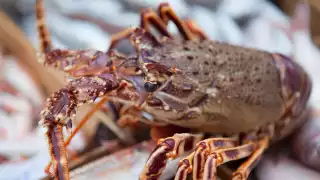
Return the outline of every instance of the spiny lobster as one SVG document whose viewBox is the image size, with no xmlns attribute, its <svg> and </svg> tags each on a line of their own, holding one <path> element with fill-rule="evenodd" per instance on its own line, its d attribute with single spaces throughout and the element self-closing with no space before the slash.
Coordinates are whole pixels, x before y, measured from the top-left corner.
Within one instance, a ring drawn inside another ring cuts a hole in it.
<svg viewBox="0 0 320 180">
<path fill-rule="evenodd" d="M 120 113 L 122 122 L 137 121 L 156 126 L 174 125 L 191 129 L 188 133 L 177 134 L 158 140 L 158 145 L 151 154 L 140 176 L 141 180 L 159 179 L 169 159 L 175 158 L 192 149 L 192 153 L 180 161 L 175 180 L 186 179 L 188 174 L 192 173 L 193 179 L 215 180 L 217 167 L 224 163 L 248 157 L 245 163 L 240 166 L 233 175 L 233 179 L 246 179 L 258 160 L 271 143 L 283 138 L 294 130 L 303 121 L 306 114 L 305 108 L 311 91 L 312 84 L 306 72 L 297 64 L 284 55 L 231 45 L 210 40 L 192 21 L 182 21 L 167 3 L 163 3 L 159 6 L 158 14 L 150 9 L 146 9 L 141 12 L 141 26 L 137 28 L 129 28 L 113 36 L 109 50 L 105 52 L 94 50 L 69 50 L 53 49 L 50 40 L 48 31 L 44 23 L 43 0 L 37 0 L 36 6 L 39 37 L 41 45 L 39 59 L 43 64 L 65 72 L 74 77 L 67 85 L 48 98 L 46 108 L 42 112 L 42 117 L 40 124 L 47 129 L 46 136 L 48 140 L 53 164 L 55 177 L 60 180 L 69 178 L 69 173 L 64 141 L 62 134 L 62 127 L 71 128 L 73 119 L 79 106 L 85 103 L 93 103 L 98 97 L 103 99 L 95 106 L 96 110 L 105 101 L 119 102 L 125 106 Z M 136 50 L 134 54 L 127 56 L 112 49 L 117 42 L 128 37 Z M 167 27 L 169 20 L 173 22 L 177 27 L 183 38 L 175 38 L 168 32 Z M 151 25 L 162 35 L 158 38 L 151 33 Z M 209 134 L 208 138 L 204 139 L 204 133 Z"/>
</svg>

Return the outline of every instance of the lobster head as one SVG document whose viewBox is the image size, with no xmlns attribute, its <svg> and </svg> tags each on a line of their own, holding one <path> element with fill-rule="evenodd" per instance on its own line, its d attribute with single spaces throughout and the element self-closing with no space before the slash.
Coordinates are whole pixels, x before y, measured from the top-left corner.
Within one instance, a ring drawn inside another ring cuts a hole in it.
<svg viewBox="0 0 320 180">
<path fill-rule="evenodd" d="M 162 48 L 162 41 L 166 41 L 170 38 L 164 36 L 161 42 L 150 33 L 142 29 L 138 28 L 133 32 L 130 39 L 136 50 L 136 54 L 123 58 L 124 56 L 115 51 L 112 50 L 108 52 L 108 57 L 111 62 L 114 76 L 121 88 L 108 95 L 109 99 L 114 102 L 121 102 L 124 106 L 121 111 L 121 115 L 120 116 L 123 123 L 125 119 L 135 119 L 135 121 L 141 121 L 145 123 L 161 125 L 166 124 L 167 119 L 181 117 L 183 113 L 178 113 L 185 110 L 188 107 L 175 96 L 169 95 L 169 90 L 172 95 L 174 90 L 176 95 L 183 91 L 191 91 L 190 86 L 181 88 L 173 87 L 172 82 L 175 78 L 183 79 L 183 73 L 177 68 L 163 64 L 161 62 L 152 60 L 148 57 L 152 56 L 157 48 Z"/>
</svg>

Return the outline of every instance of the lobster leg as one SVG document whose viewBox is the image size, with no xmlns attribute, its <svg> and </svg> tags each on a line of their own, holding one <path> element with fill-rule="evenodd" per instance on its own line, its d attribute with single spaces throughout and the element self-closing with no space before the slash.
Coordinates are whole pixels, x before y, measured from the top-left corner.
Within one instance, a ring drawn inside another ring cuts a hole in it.
<svg viewBox="0 0 320 180">
<path fill-rule="evenodd" d="M 232 176 L 232 180 L 242 180 L 247 179 L 251 171 L 257 164 L 262 155 L 269 146 L 269 139 L 268 137 L 264 137 L 258 142 L 258 146 L 257 148 L 245 163 L 244 163 L 234 172 Z"/>
<path fill-rule="evenodd" d="M 141 12 L 140 17 L 141 15 L 141 21 L 140 28 L 144 29 L 150 32 L 149 27 L 151 25 L 155 26 L 158 31 L 163 35 L 166 36 L 171 37 L 170 33 L 168 31 L 166 26 L 159 17 L 153 10 L 146 9 L 142 11 Z M 109 50 L 114 48 L 119 41 L 129 38 L 135 29 L 136 28 L 126 28 L 126 29 L 113 35 L 112 35 L 110 44 L 109 49 Z"/>
<path fill-rule="evenodd" d="M 163 36 L 172 37 L 171 33 L 167 29 L 168 22 L 171 20 L 175 23 L 180 32 L 183 36 L 185 40 L 191 40 L 195 39 L 196 34 L 200 40 L 208 39 L 204 32 L 196 24 L 196 23 L 190 20 L 183 21 L 176 15 L 171 7 L 166 3 L 161 3 L 158 9 L 158 14 L 151 9 L 146 9 L 142 10 L 140 15 L 141 19 L 140 28 L 144 29 L 150 32 L 149 26 L 153 25 Z M 133 32 L 135 28 L 128 28 L 126 29 L 113 35 L 112 34 L 109 50 L 114 48 L 119 41 L 129 38 Z"/>
<path fill-rule="evenodd" d="M 150 30 L 150 25 L 154 26 L 163 36 L 172 37 L 172 35 L 168 32 L 167 27 L 167 26 L 162 20 L 156 13 L 156 12 L 151 9 L 143 9 L 141 12 L 141 21 L 140 26 L 141 28 L 146 30 L 151 33 Z"/>
<path fill-rule="evenodd" d="M 172 137 L 167 138 L 159 140 L 158 145 L 151 154 L 148 159 L 146 163 L 140 176 L 140 180 L 148 180 L 152 179 L 154 180 L 159 179 L 162 173 L 165 168 L 167 161 L 172 158 L 172 159 L 176 158 L 180 156 L 184 153 L 193 149 L 200 140 L 202 139 L 203 135 L 199 134 L 197 135 L 185 133 L 181 134 L 176 134 Z"/>
<path fill-rule="evenodd" d="M 174 23 L 177 27 L 179 31 L 182 35 L 185 41 L 186 40 L 194 40 L 195 38 L 194 36 L 183 21 L 178 17 L 172 8 L 168 3 L 161 3 L 158 9 L 159 16 L 166 26 L 168 25 L 169 21 L 173 21 Z"/>
<path fill-rule="evenodd" d="M 114 49 L 114 48 L 120 41 L 125 39 L 129 39 L 130 36 L 133 32 L 135 28 L 127 28 L 117 33 L 112 35 L 111 38 L 111 39 L 108 51 L 112 49 Z"/>
<path fill-rule="evenodd" d="M 234 138 L 211 138 L 199 142 L 196 147 L 196 148 L 193 153 L 188 156 L 180 161 L 179 166 L 177 173 L 175 177 L 175 180 L 186 180 L 189 172 L 190 174 L 192 170 L 193 180 L 198 180 L 202 179 L 202 176 L 204 168 L 205 161 L 209 152 L 212 151 L 223 148 L 229 148 L 237 146 L 238 140 Z"/>
<path fill-rule="evenodd" d="M 49 65 L 57 68 L 69 73 L 74 77 L 88 76 L 89 75 L 99 74 L 101 72 L 108 70 L 107 63 L 108 65 L 108 61 L 106 57 L 106 54 L 99 51 L 90 51 L 92 50 L 84 51 L 80 51 L 62 50 L 56 49 L 51 51 L 44 54 L 43 55 L 44 64 L 48 64 Z M 75 129 L 75 130 L 67 140 L 65 144 L 68 145 L 73 137 L 83 125 L 93 114 L 95 111 L 99 110 L 99 106 L 103 104 L 104 100 L 100 101 L 86 117 L 80 121 L 79 125 Z M 51 165 L 50 162 L 49 165 L 45 168 L 45 172 L 48 173 Z M 91 66 L 87 66 L 81 67 L 81 64 L 91 64 Z M 66 64 L 70 62 L 73 64 Z"/>
<path fill-rule="evenodd" d="M 112 80 L 114 79 L 109 79 L 101 77 L 94 76 L 92 77 L 88 76 L 73 80 L 64 88 L 58 91 L 51 96 L 47 101 L 46 107 L 49 107 L 41 112 L 43 118 L 41 120 L 39 124 L 44 126 L 47 130 L 46 136 L 48 140 L 50 151 L 51 156 L 54 167 L 54 175 L 60 180 L 69 179 L 69 174 L 65 146 L 65 144 L 63 140 L 62 129 L 63 126 L 70 126 L 72 120 L 75 116 L 77 107 L 85 103 L 92 103 L 96 98 L 105 96 L 109 92 L 118 88 L 120 86 Z"/>
<path fill-rule="evenodd" d="M 245 144 L 243 144 L 243 145 L 231 148 L 219 149 L 214 151 L 209 155 L 208 156 L 205 163 L 203 176 L 203 180 L 211 180 L 216 179 L 216 172 L 217 167 L 227 162 L 237 160 L 248 157 L 249 156 L 254 152 L 256 151 L 257 143 L 253 142 L 249 142 Z"/>
<path fill-rule="evenodd" d="M 92 117 L 94 113 L 100 109 L 103 104 L 107 101 L 107 97 L 103 97 L 97 104 L 95 104 L 92 108 L 86 115 L 73 130 L 69 137 L 65 140 L 64 145 L 66 147 L 70 144 L 71 140 L 78 132 L 87 121 Z M 49 170 L 52 164 L 52 162 L 51 162 L 46 166 L 45 171 L 48 174 L 50 174 L 50 170 Z"/>
<path fill-rule="evenodd" d="M 55 176 L 56 179 L 61 180 L 69 179 L 68 161 L 67 158 L 66 153 L 66 149 L 64 145 L 64 141 L 63 134 L 62 129 L 63 131 L 63 126 L 60 124 L 54 124 L 56 125 L 50 124 L 52 125 L 47 125 L 46 128 L 47 132 L 45 134 L 46 138 L 49 145 L 50 154 L 54 168 L 53 173 L 48 172 L 51 176 Z"/>
<path fill-rule="evenodd" d="M 188 28 L 193 34 L 198 36 L 199 40 L 201 41 L 209 39 L 208 37 L 195 22 L 189 19 L 188 20 L 184 20 L 184 22 Z"/>
</svg>

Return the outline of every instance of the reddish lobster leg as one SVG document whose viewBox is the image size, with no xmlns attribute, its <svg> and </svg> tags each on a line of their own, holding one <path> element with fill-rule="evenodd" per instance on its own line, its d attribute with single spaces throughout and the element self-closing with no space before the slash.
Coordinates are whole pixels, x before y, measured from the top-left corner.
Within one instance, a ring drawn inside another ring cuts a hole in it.
<svg viewBox="0 0 320 180">
<path fill-rule="evenodd" d="M 140 180 L 156 180 L 160 178 L 161 174 L 165 168 L 168 159 L 180 157 L 185 152 L 195 147 L 192 153 L 180 161 L 178 169 L 174 180 L 186 180 L 189 173 L 192 173 L 193 180 L 212 180 L 216 179 L 216 171 L 217 167 L 227 162 L 249 157 L 236 171 L 232 176 L 232 180 L 246 180 L 251 170 L 255 167 L 263 152 L 269 147 L 269 136 L 266 136 L 256 141 L 245 141 L 241 144 L 239 138 L 212 138 L 203 140 L 198 143 L 192 139 L 193 147 L 186 148 L 189 140 L 191 143 L 190 137 L 194 137 L 194 135 L 188 134 L 177 134 L 173 136 L 160 141 L 155 149 L 150 156 L 140 176 Z M 202 136 L 197 136 L 196 140 L 200 140 Z"/>
<path fill-rule="evenodd" d="M 184 40 L 194 40 L 198 39 L 203 40 L 208 39 L 204 32 L 202 32 L 200 28 L 196 25 L 196 23 L 191 20 L 187 20 L 183 21 L 178 17 L 168 3 L 161 3 L 158 9 L 158 15 L 154 10 L 150 9 L 143 9 L 140 14 L 141 19 L 140 28 L 144 29 L 151 33 L 151 27 L 154 27 L 158 31 L 159 31 L 162 36 L 172 37 L 171 33 L 167 30 L 167 26 L 169 21 L 173 21 L 177 27 Z M 113 35 L 112 34 L 112 39 L 110 43 L 109 50 L 114 48 L 118 42 L 124 39 L 128 39 L 134 30 L 134 28 L 128 28 L 118 33 Z"/>
<path fill-rule="evenodd" d="M 256 149 L 248 159 L 233 173 L 233 180 L 238 180 L 247 179 L 247 178 L 252 170 L 257 164 L 259 160 L 260 160 L 262 155 L 269 146 L 269 140 L 267 137 L 263 137 L 257 144 L 258 146 Z"/>
<path fill-rule="evenodd" d="M 208 38 L 208 37 L 195 22 L 189 19 L 184 21 L 186 22 L 185 23 L 186 25 L 190 30 L 193 34 L 197 35 L 200 40 L 200 41 L 207 40 Z"/>
<path fill-rule="evenodd" d="M 104 96 L 109 92 L 118 88 L 120 86 L 116 83 L 114 83 L 112 79 L 108 79 L 104 77 L 99 77 L 96 76 L 92 77 L 83 77 L 72 81 L 64 88 L 53 94 L 47 101 L 46 107 L 50 107 L 41 112 L 43 119 L 38 123 L 42 125 L 48 129 L 46 134 L 50 148 L 53 163 L 54 171 L 54 175 L 59 179 L 69 179 L 68 166 L 66 154 L 66 149 L 65 144 L 63 139 L 62 128 L 64 125 L 68 128 L 72 127 L 72 120 L 75 116 L 76 110 L 80 105 L 85 103 L 89 103 L 95 100 L 96 98 Z"/>
<path fill-rule="evenodd" d="M 227 162 L 237 160 L 248 157 L 250 158 L 232 175 L 232 179 L 235 180 L 246 180 L 251 170 L 250 168 L 254 167 L 255 163 L 258 159 L 256 158 L 259 158 L 261 154 L 269 144 L 269 137 L 265 137 L 260 140 L 256 142 L 253 142 L 249 141 L 245 143 L 243 143 L 243 145 L 236 146 L 232 148 L 228 148 L 220 149 L 210 152 L 210 155 L 207 157 L 206 162 L 204 167 L 203 180 L 212 180 L 216 179 L 216 171 L 217 167 Z"/>
<path fill-rule="evenodd" d="M 202 177 L 204 169 L 205 161 L 209 153 L 216 150 L 224 148 L 229 148 L 233 147 L 237 145 L 238 141 L 236 138 L 212 138 L 201 141 L 197 144 L 196 148 L 193 153 L 192 153 L 187 157 L 180 161 L 179 166 L 175 179 L 181 180 L 185 180 L 187 177 L 188 173 L 190 173 L 192 168 L 192 172 L 193 178 L 195 180 L 202 179 Z"/>
<path fill-rule="evenodd" d="M 200 140 L 202 139 L 203 135 L 200 134 L 196 135 L 184 133 L 185 134 L 176 134 L 172 137 L 167 138 L 159 140 L 158 145 L 154 150 L 149 157 L 143 170 L 140 176 L 140 180 L 152 180 L 159 179 L 162 173 L 165 168 L 168 159 L 172 159 L 176 158 L 193 149 Z"/>
<path fill-rule="evenodd" d="M 94 106 L 86 115 L 80 122 L 78 126 L 74 128 L 70 134 L 70 135 L 65 141 L 64 146 L 67 148 L 70 143 L 72 139 L 78 132 L 81 128 L 92 116 L 96 111 L 102 107 L 107 100 L 107 99 L 108 98 L 104 97 L 96 104 Z M 51 169 L 52 162 L 51 162 L 46 166 L 45 171 L 47 174 L 51 174 L 50 171 L 50 167 Z M 52 146 L 51 143 L 49 143 L 49 146 Z M 52 151 L 51 154 L 53 154 Z M 55 157 L 54 160 L 56 159 Z"/>
</svg>

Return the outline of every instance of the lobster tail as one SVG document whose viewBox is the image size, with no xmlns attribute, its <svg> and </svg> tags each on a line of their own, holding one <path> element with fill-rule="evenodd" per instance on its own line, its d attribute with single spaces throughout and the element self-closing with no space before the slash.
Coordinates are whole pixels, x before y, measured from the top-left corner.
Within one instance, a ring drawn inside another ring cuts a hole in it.
<svg viewBox="0 0 320 180">
<path fill-rule="evenodd" d="M 312 82 L 309 76 L 308 75 L 299 64 L 295 62 L 288 57 L 284 55 L 280 54 L 273 54 L 277 68 L 279 69 L 281 81 L 283 86 L 282 90 L 282 94 L 285 101 L 294 98 L 294 96 L 296 96 L 296 100 L 290 109 L 293 116 L 299 116 L 302 112 L 306 106 L 311 93 L 312 87 Z"/>
</svg>

